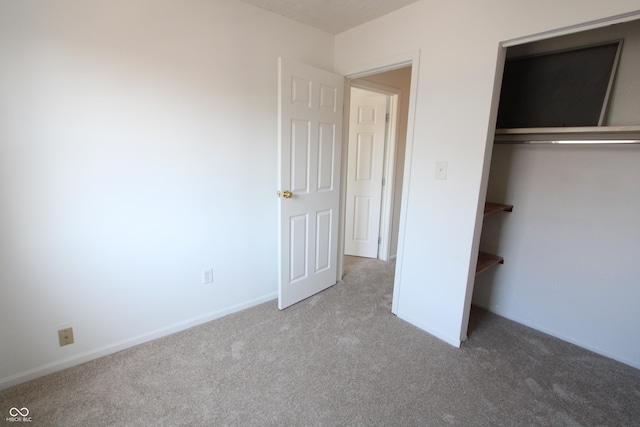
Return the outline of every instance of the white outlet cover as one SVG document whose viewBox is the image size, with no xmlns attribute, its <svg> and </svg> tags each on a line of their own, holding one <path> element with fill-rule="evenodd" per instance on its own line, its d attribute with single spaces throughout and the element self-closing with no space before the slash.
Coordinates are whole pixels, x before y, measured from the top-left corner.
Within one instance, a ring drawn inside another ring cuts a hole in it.
<svg viewBox="0 0 640 427">
<path fill-rule="evenodd" d="M 205 284 L 212 283 L 213 281 L 213 268 L 211 268 L 203 270 L 203 283 Z"/>
</svg>

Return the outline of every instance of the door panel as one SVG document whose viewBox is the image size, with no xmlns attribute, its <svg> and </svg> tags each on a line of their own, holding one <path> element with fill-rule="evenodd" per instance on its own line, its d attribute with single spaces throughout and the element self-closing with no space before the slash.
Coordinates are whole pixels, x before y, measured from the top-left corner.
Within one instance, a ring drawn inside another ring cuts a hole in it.
<svg viewBox="0 0 640 427">
<path fill-rule="evenodd" d="M 298 193 L 308 193 L 308 161 L 309 157 L 311 122 L 303 120 L 291 120 L 291 162 L 290 166 L 291 176 L 291 191 Z"/>
<path fill-rule="evenodd" d="M 278 202 L 279 232 L 279 308 L 283 309 L 336 283 L 338 250 L 337 244 L 339 201 L 339 177 L 340 169 L 344 81 L 343 77 L 301 64 L 279 59 L 279 189 L 283 192 L 289 189 L 293 194 L 291 198 L 280 197 Z"/>
<path fill-rule="evenodd" d="M 317 191 L 329 191 L 333 190 L 334 181 L 335 147 L 335 125 L 330 123 L 320 123 L 319 126 L 320 133 L 319 137 L 318 158 L 318 177 L 317 182 L 318 184 Z"/>
<path fill-rule="evenodd" d="M 331 234 L 332 218 L 332 210 L 325 210 L 327 211 L 318 212 L 316 219 L 316 255 L 315 272 L 318 273 L 331 267 L 331 246 L 332 238 Z"/>
<path fill-rule="evenodd" d="M 290 218 L 290 238 L 291 242 L 290 261 L 290 269 L 289 282 L 292 283 L 307 277 L 307 268 L 306 255 L 308 252 L 308 215 L 299 215 Z"/>
<path fill-rule="evenodd" d="M 311 81 L 307 79 L 294 76 L 292 76 L 291 81 L 291 104 L 298 105 L 305 107 L 311 108 Z"/>
<path fill-rule="evenodd" d="M 353 217 L 354 227 L 353 240 L 367 243 L 366 242 L 370 239 L 370 226 L 369 228 L 371 213 L 371 197 L 356 196 L 354 203 L 354 213 Z"/>
<path fill-rule="evenodd" d="M 364 181 L 372 182 L 373 178 L 373 172 L 375 168 L 374 160 L 376 160 L 374 156 L 376 141 L 376 134 L 366 133 L 357 133 L 357 145 L 355 163 L 356 161 L 356 171 L 355 182 L 359 184 L 364 184 Z"/>
<path fill-rule="evenodd" d="M 340 106 L 340 111 L 338 109 L 338 88 L 319 83 L 320 93 L 320 108 L 334 113 L 343 111 L 342 110 L 342 106 Z M 342 104 L 342 100 L 340 103 Z"/>
<path fill-rule="evenodd" d="M 382 198 L 382 184 L 386 128 L 387 95 L 380 94 L 356 88 L 352 88 L 349 135 L 345 235 L 345 254 L 364 257 L 374 258 L 378 257 L 378 241 L 380 225 L 380 214 Z"/>
</svg>

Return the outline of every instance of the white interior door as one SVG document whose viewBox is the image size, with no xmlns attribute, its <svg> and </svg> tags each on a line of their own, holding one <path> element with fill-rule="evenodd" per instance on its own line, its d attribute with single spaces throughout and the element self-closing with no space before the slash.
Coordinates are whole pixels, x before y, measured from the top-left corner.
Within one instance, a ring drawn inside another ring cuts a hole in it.
<svg viewBox="0 0 640 427">
<path fill-rule="evenodd" d="M 340 181 L 340 162 L 341 158 L 344 78 L 328 72 L 279 58 L 279 190 L 278 212 L 279 218 L 279 272 L 278 303 L 279 309 L 283 309 L 331 286 L 336 283 L 337 272 Z"/>
<path fill-rule="evenodd" d="M 345 231 L 345 254 L 362 257 L 377 258 L 378 254 L 384 156 L 386 131 L 387 95 L 352 87 L 349 127 L 347 184 Z"/>
</svg>

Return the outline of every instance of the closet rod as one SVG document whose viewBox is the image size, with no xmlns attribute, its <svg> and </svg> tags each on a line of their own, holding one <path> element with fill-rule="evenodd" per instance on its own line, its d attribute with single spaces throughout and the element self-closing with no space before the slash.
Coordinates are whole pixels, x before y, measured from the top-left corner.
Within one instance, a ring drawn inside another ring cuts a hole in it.
<svg viewBox="0 0 640 427">
<path fill-rule="evenodd" d="M 510 140 L 496 140 L 494 144 L 554 144 L 561 145 L 559 144 L 587 145 L 599 145 L 622 144 L 640 144 L 640 139 L 634 139 L 616 140 L 618 139 L 610 140 L 572 140 L 568 139 L 569 140 Z"/>
</svg>

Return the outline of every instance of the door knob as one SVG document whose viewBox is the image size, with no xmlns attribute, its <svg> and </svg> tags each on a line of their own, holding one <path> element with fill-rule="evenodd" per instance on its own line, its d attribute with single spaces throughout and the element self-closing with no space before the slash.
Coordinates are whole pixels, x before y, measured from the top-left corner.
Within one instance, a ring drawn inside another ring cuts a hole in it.
<svg viewBox="0 0 640 427">
<path fill-rule="evenodd" d="M 287 199 L 289 199 L 293 197 L 293 193 L 291 191 L 287 190 L 283 191 L 277 191 L 277 196 L 278 198 L 283 197 Z"/>
</svg>

